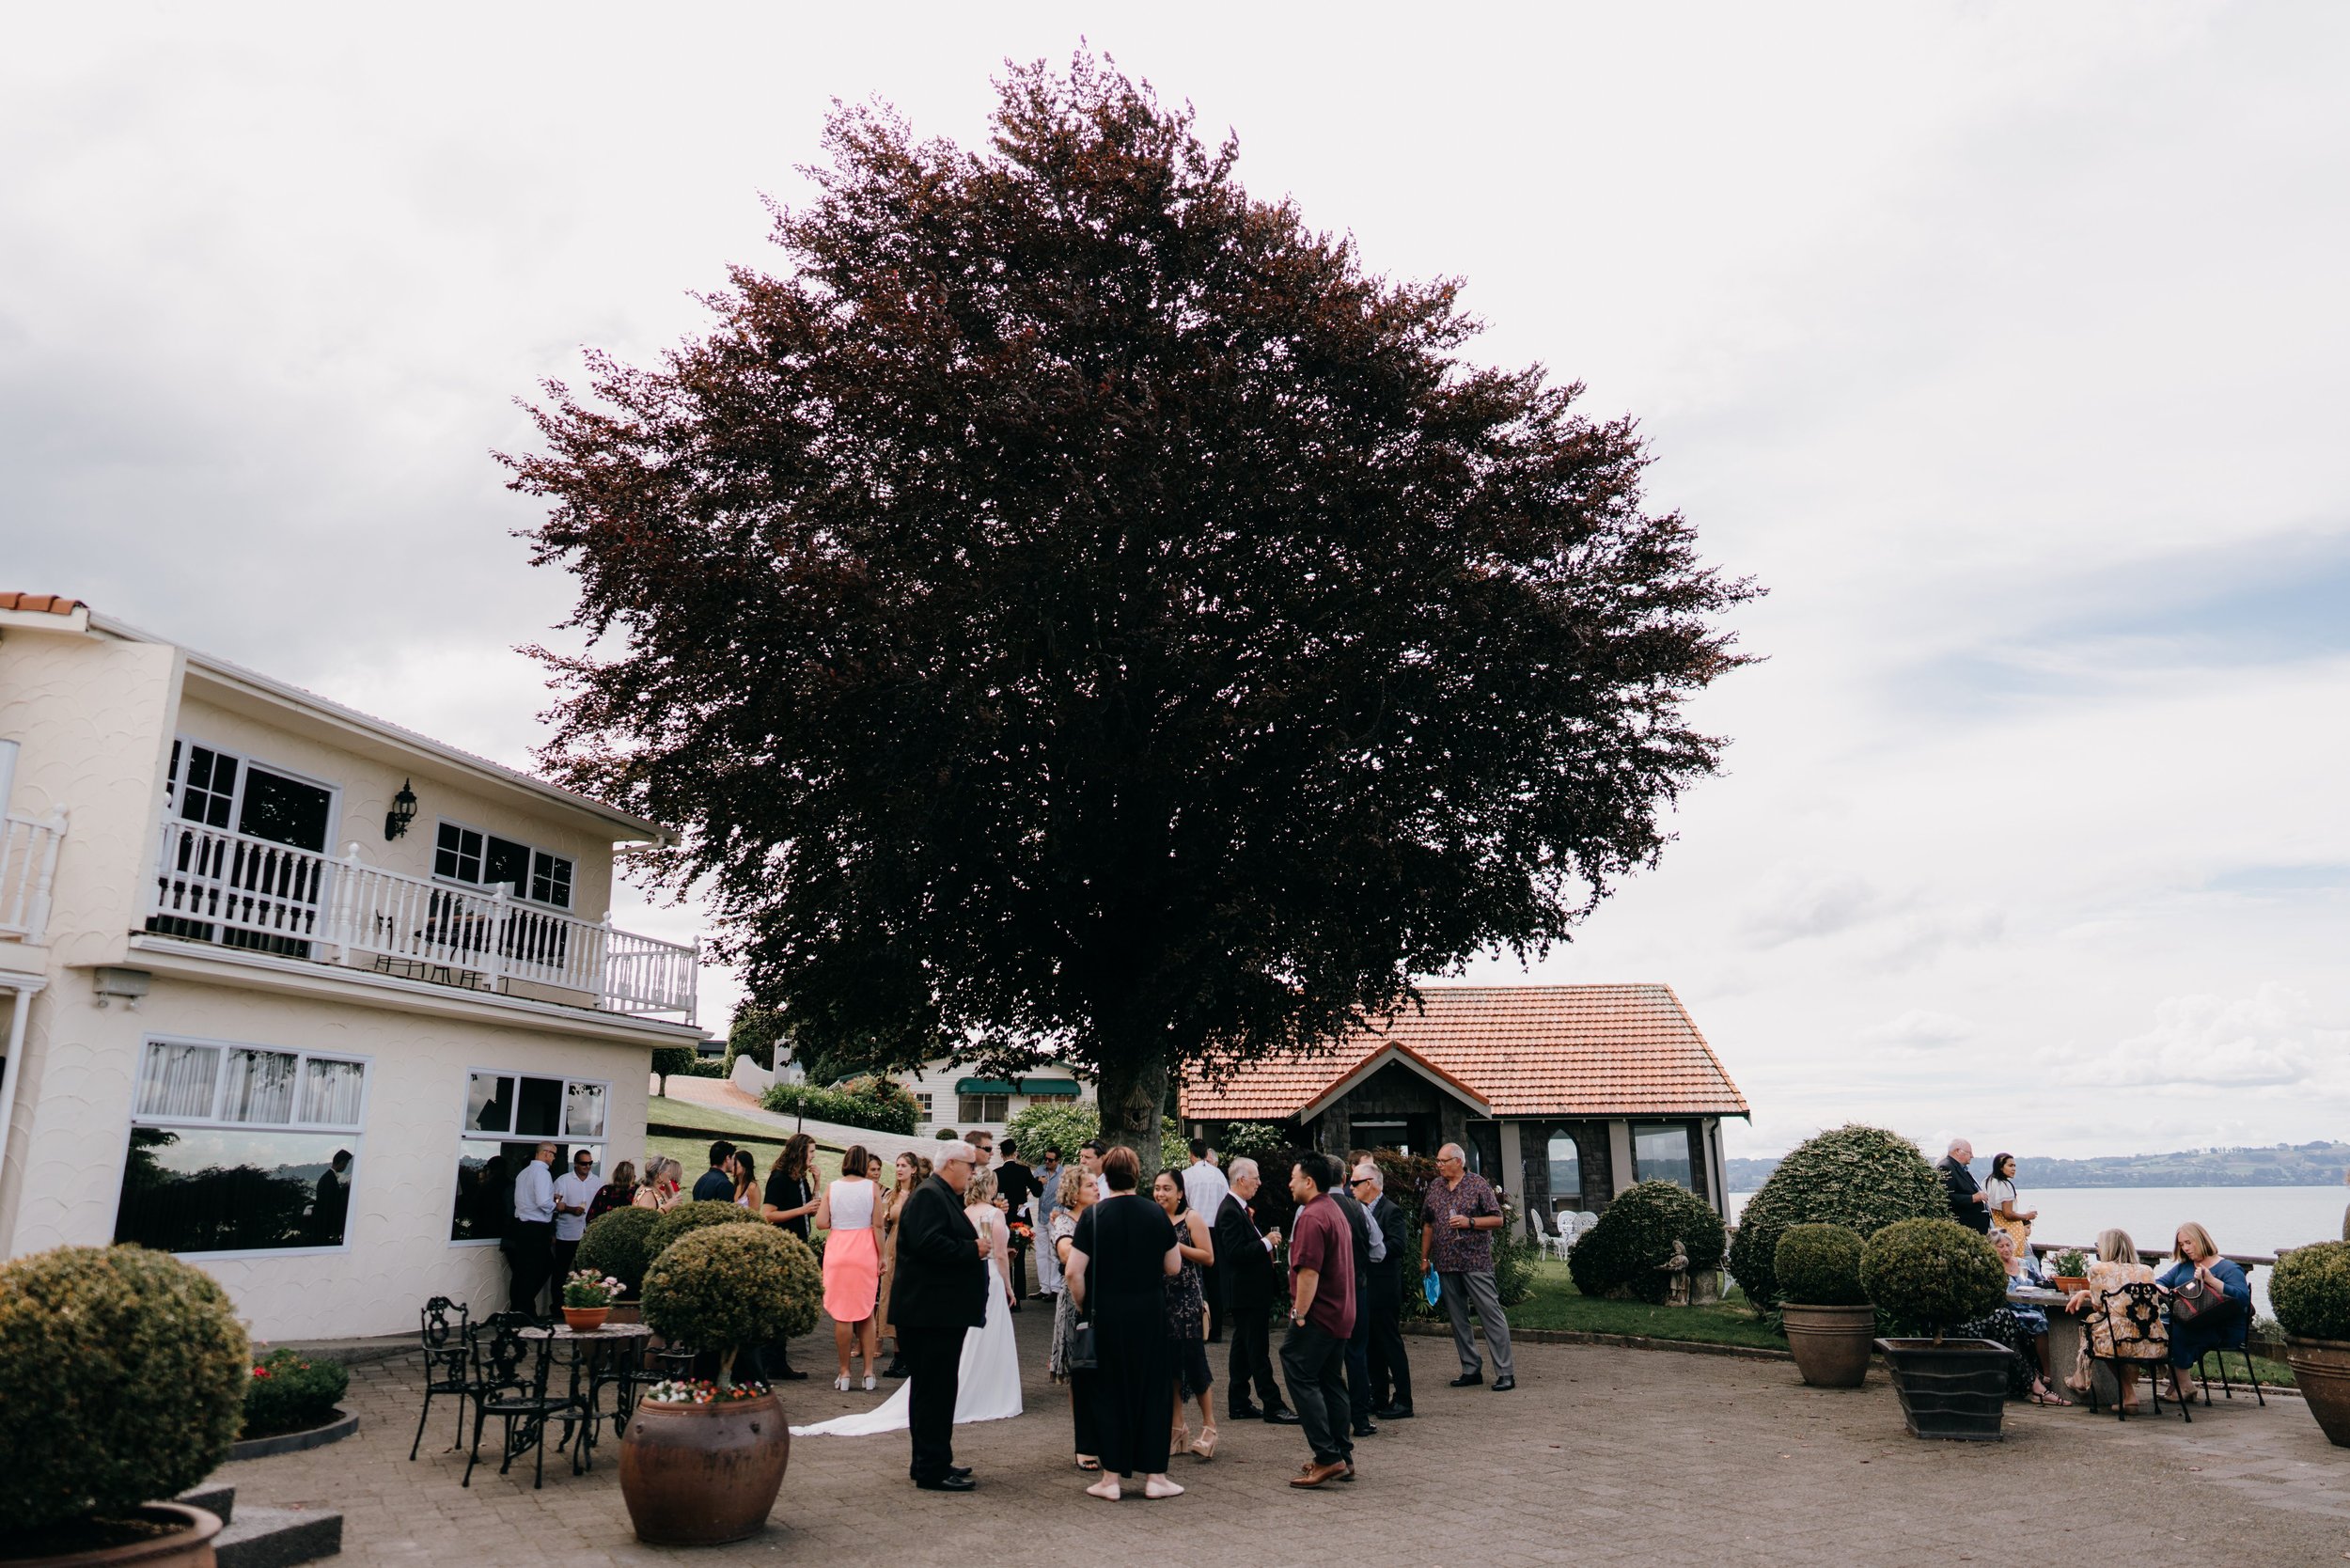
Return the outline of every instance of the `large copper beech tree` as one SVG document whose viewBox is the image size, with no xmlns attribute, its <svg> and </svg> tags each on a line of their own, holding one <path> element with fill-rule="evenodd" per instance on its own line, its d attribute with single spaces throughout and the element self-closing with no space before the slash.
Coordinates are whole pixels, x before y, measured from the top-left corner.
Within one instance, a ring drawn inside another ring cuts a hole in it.
<svg viewBox="0 0 2350 1568">
<path fill-rule="evenodd" d="M 549 503 L 535 556 L 575 572 L 588 656 L 552 659 L 562 694 L 546 761 L 569 781 L 684 829 L 660 874 L 710 890 L 725 950 L 793 1025 L 914 1057 L 940 1043 L 997 1067 L 1064 1054 L 1098 1074 L 1105 1132 L 1153 1160 L 1170 1070 L 1331 1040 L 1482 949 L 1541 953 L 1664 843 L 1659 810 L 1716 761 L 1720 742 L 1687 727 L 1684 702 L 1741 660 L 1717 619 L 1750 591 L 1700 565 L 1685 522 L 1641 509 L 1642 448 L 1629 421 L 1592 422 L 1541 368 L 1489 369 L 1461 357 L 1475 329 L 1450 282 L 1400 283 L 1368 273 L 1354 247 L 1242 189 L 1231 141 L 1212 149 L 1147 86 L 1081 55 L 1069 72 L 1010 71 L 983 153 L 916 138 L 885 109 L 838 111 L 811 202 L 775 214 L 782 273 L 733 268 L 709 327 L 648 369 L 590 356 L 590 396 L 551 383 L 536 414 L 545 450 L 510 459 L 514 487 Z"/>
</svg>

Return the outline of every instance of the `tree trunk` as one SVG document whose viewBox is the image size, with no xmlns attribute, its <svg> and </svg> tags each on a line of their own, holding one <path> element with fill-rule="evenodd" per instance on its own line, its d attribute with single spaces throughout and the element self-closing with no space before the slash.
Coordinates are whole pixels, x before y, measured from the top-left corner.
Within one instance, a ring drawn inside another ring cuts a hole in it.
<svg viewBox="0 0 2350 1568">
<path fill-rule="evenodd" d="M 1150 1182 L 1163 1166 L 1162 1120 L 1168 1068 L 1164 1047 L 1147 1056 L 1132 1053 L 1104 1053 L 1098 1083 L 1104 1145 L 1134 1148 L 1140 1163 L 1140 1190 L 1147 1192 Z"/>
</svg>

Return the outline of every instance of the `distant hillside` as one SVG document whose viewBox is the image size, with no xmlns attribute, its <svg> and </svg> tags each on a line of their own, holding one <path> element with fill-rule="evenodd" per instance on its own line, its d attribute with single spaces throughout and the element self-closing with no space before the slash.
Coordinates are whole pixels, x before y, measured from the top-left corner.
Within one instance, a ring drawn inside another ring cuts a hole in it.
<svg viewBox="0 0 2350 1568">
<path fill-rule="evenodd" d="M 2298 1145 L 2280 1144 L 2264 1148 L 2212 1149 L 2076 1160 L 2018 1153 L 2017 1181 L 2024 1187 L 2231 1186 L 2340 1185 L 2350 1164 L 2350 1143 L 2320 1141 Z M 1730 1159 L 1725 1163 L 1732 1191 L 1753 1191 L 1777 1168 L 1778 1159 Z M 1980 1152 L 1973 1168 L 1979 1177 L 1987 1176 L 1990 1152 Z"/>
</svg>

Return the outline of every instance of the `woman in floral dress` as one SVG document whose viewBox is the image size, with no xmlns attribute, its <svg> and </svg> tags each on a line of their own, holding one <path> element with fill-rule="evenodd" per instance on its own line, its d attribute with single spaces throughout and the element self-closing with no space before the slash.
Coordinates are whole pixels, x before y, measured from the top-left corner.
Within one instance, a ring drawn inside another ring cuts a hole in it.
<svg viewBox="0 0 2350 1568">
<path fill-rule="evenodd" d="M 1206 1219 L 1188 1204 L 1180 1171 L 1166 1170 L 1155 1179 L 1152 1196 L 1176 1227 L 1182 1268 L 1166 1282 L 1167 1335 L 1176 1373 L 1171 1450 L 1186 1449 L 1203 1461 L 1213 1459 L 1217 1436 L 1213 1405 L 1213 1376 L 1204 1343 L 1205 1315 L 1202 1267 L 1213 1262 L 1213 1244 Z M 1197 1399 L 1202 1418 L 1202 1434 L 1196 1443 L 1191 1438 L 1183 1403 Z"/>
</svg>

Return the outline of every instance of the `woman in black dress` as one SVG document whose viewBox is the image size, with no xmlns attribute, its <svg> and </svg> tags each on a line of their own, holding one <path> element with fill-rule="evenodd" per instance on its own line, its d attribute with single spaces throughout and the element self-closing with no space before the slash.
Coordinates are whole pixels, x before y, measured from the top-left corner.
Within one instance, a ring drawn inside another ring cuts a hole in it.
<svg viewBox="0 0 2350 1568">
<path fill-rule="evenodd" d="M 1087 1492 L 1109 1501 L 1120 1497 L 1120 1478 L 1143 1473 L 1145 1497 L 1154 1499 L 1178 1496 L 1183 1489 L 1167 1478 L 1173 1401 L 1173 1369 L 1167 1331 L 1166 1280 L 1181 1271 L 1175 1226 L 1155 1203 L 1136 1194 L 1139 1166 L 1134 1151 L 1119 1146 L 1103 1154 L 1100 1182 L 1105 1196 L 1081 1215 L 1073 1242 L 1067 1285 L 1094 1325 L 1098 1369 L 1093 1381 L 1103 1477 Z"/>
</svg>

